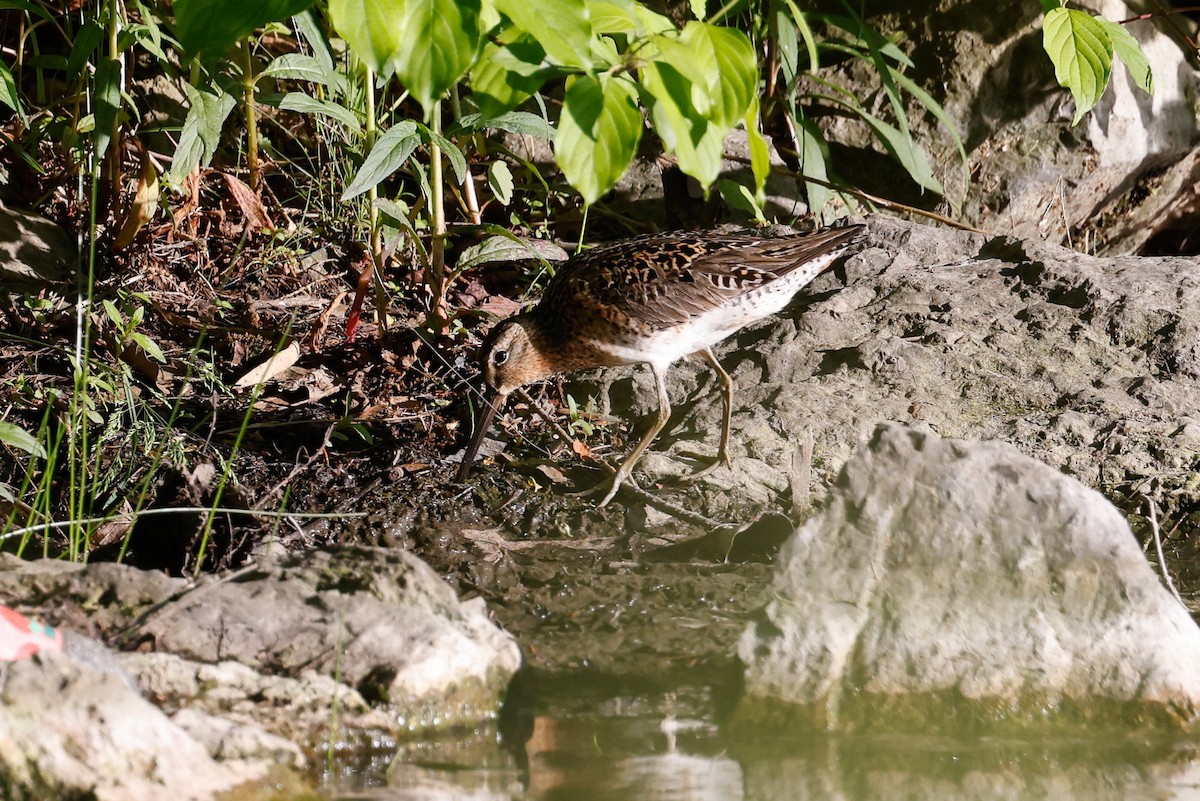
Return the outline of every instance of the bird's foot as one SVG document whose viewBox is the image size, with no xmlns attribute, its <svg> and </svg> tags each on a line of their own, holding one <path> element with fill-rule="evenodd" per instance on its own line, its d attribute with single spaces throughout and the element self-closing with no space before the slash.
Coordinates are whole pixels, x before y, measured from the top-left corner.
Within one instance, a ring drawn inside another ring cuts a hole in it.
<svg viewBox="0 0 1200 801">
<path fill-rule="evenodd" d="M 687 484 L 698 480 L 710 474 L 721 467 L 731 467 L 731 461 L 727 453 L 721 453 L 714 457 L 710 457 L 694 453 L 683 453 L 684 456 L 701 460 L 711 460 L 708 465 L 692 473 L 678 478 L 677 481 L 680 484 Z"/>
<path fill-rule="evenodd" d="M 636 489 L 640 489 L 631 475 L 622 470 L 614 473 L 610 479 L 602 481 L 595 486 L 585 490 L 569 493 L 570 497 L 588 497 L 607 490 L 602 498 L 597 504 L 597 508 L 603 508 L 613 499 L 621 487 L 626 484 Z"/>
</svg>

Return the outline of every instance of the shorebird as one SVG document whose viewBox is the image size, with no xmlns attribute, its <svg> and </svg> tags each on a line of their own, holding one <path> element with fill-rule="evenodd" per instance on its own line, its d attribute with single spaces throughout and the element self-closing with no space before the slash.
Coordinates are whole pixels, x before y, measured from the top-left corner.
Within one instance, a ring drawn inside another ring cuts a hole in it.
<svg viewBox="0 0 1200 801">
<path fill-rule="evenodd" d="M 781 310 L 801 288 L 810 282 L 861 237 L 864 225 L 850 225 L 783 237 L 707 232 L 679 232 L 649 235 L 596 247 L 571 257 L 555 274 L 535 308 L 499 322 L 484 341 L 481 352 L 482 374 L 490 393 L 455 480 L 465 480 L 496 411 L 513 390 L 559 373 L 589 368 L 646 363 L 654 374 L 659 404 L 655 420 L 619 468 L 599 506 L 605 506 L 631 476 L 633 468 L 669 418 L 671 409 L 664 379 L 669 366 L 685 356 L 699 356 L 711 365 L 721 384 L 724 410 L 722 432 L 716 462 L 702 473 L 728 462 L 733 382 L 714 355 L 710 347 L 749 324 Z"/>
</svg>

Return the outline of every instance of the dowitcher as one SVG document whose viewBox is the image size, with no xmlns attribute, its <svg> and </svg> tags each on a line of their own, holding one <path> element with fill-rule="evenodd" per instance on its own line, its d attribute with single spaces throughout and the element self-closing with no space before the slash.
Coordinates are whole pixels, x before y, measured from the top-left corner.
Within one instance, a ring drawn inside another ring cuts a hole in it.
<svg viewBox="0 0 1200 801">
<path fill-rule="evenodd" d="M 599 246 L 574 256 L 559 269 L 534 308 L 498 323 L 482 344 L 482 375 L 491 392 L 455 480 L 465 480 L 496 410 L 513 390 L 558 373 L 588 368 L 647 363 L 655 379 L 659 406 L 655 420 L 616 472 L 600 506 L 608 504 L 667 421 L 671 410 L 664 379 L 669 366 L 685 356 L 699 356 L 710 364 L 720 381 L 723 398 L 723 425 L 717 458 L 712 467 L 728 463 L 733 382 L 711 351 L 711 346 L 747 325 L 781 310 L 801 288 L 823 271 L 859 238 L 865 226 L 853 225 L 782 237 L 692 231 L 656 234 Z"/>
</svg>

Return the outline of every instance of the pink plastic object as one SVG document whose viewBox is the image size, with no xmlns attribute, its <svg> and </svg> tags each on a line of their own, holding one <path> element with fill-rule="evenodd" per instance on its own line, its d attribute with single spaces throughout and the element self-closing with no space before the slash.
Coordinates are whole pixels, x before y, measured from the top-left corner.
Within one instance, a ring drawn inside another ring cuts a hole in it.
<svg viewBox="0 0 1200 801">
<path fill-rule="evenodd" d="M 53 628 L 30 620 L 9 608 L 0 606 L 0 661 L 14 661 L 31 657 L 40 650 L 61 651 L 63 647 L 63 634 Z"/>
</svg>

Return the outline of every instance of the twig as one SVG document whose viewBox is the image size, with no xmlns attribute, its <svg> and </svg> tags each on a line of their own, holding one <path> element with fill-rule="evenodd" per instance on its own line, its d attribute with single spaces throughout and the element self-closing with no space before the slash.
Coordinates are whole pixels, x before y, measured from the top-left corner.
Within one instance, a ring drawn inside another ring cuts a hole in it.
<svg viewBox="0 0 1200 801">
<path fill-rule="evenodd" d="M 1146 502 L 1149 512 L 1149 517 L 1154 538 L 1160 567 L 1165 583 L 1177 601 L 1186 608 L 1186 605 L 1175 587 L 1167 568 L 1157 516 L 1156 505 L 1153 499 L 1145 494 L 1141 495 Z"/>
<path fill-rule="evenodd" d="M 989 232 L 952 219 L 940 214 L 879 197 L 863 191 L 842 186 L 817 178 L 804 175 L 803 173 L 775 165 L 771 165 L 772 172 L 815 184 L 862 199 L 881 207 L 930 219 L 954 228 L 988 236 Z M 723 159 L 743 164 L 751 164 L 751 159 L 731 154 L 724 154 Z"/>
</svg>

